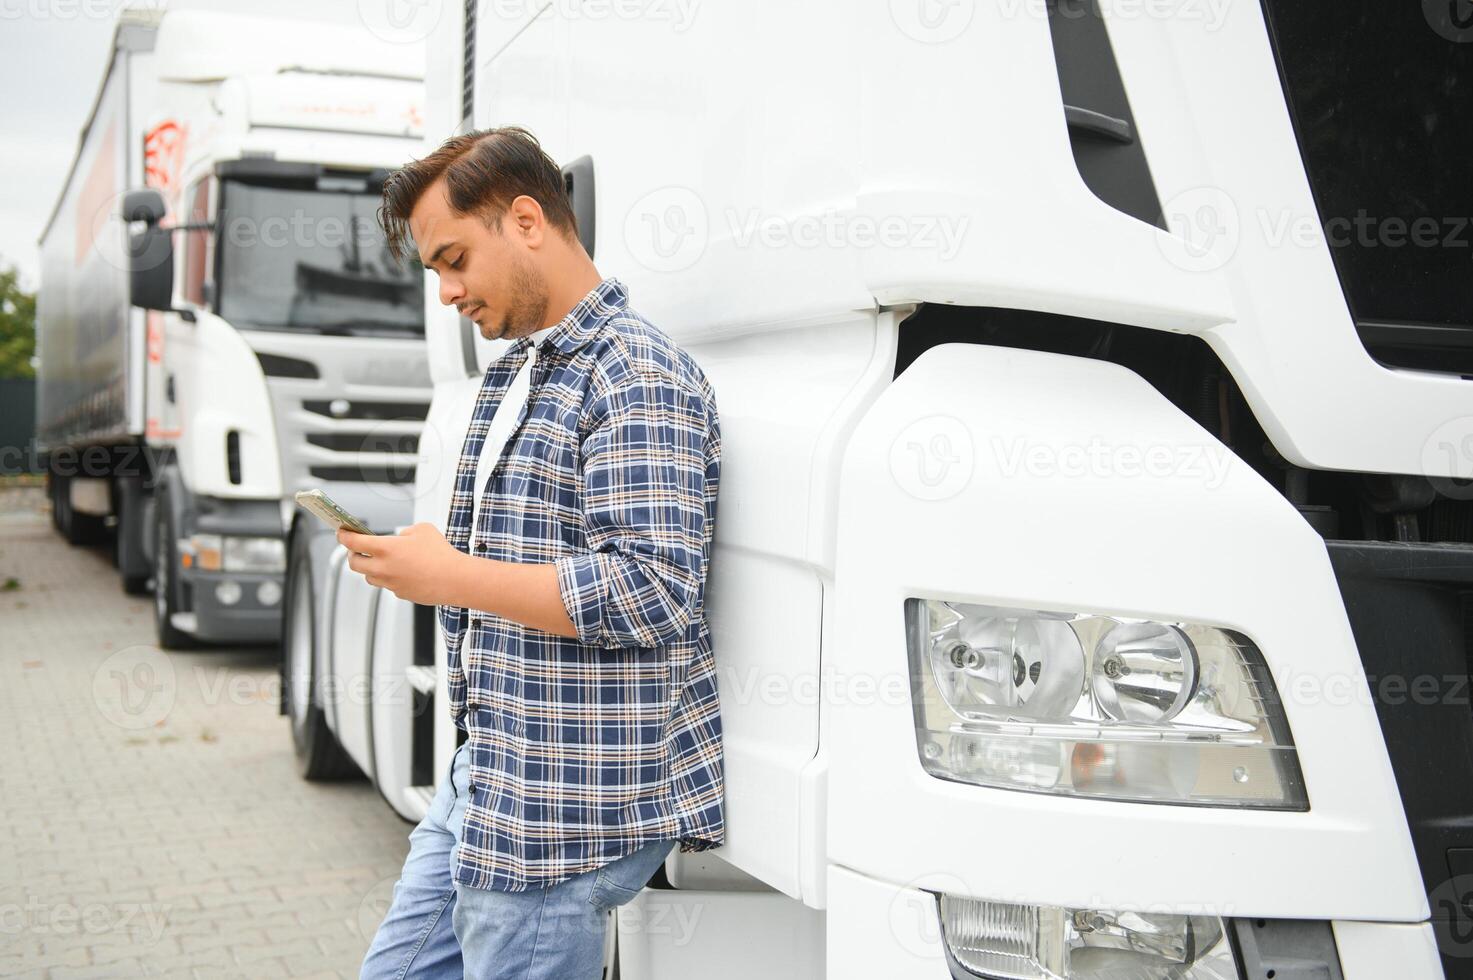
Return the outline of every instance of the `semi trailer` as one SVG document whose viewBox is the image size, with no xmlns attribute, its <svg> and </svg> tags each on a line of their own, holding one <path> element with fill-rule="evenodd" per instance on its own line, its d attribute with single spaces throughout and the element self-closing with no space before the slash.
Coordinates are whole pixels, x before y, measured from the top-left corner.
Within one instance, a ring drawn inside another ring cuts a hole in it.
<svg viewBox="0 0 1473 980">
<path fill-rule="evenodd" d="M 233 13 L 187 3 L 134 5 L 122 10 L 102 82 L 59 201 L 41 238 L 42 276 L 38 304 L 38 447 L 47 457 L 56 526 L 74 543 L 110 539 L 125 590 L 154 595 L 158 642 L 167 649 L 200 641 L 277 642 L 280 636 L 286 540 L 296 490 L 321 486 L 364 511 L 405 506 L 430 385 L 423 336 L 423 276 L 387 256 L 373 214 L 383 176 L 419 146 L 423 127 L 423 44 L 383 41 L 362 24 L 355 4 L 319 4 L 292 14 Z"/>
<path fill-rule="evenodd" d="M 1473 974 L 1473 716 L 1468 695 L 1473 601 L 1473 286 L 1467 263 L 1470 31 L 1448 5 L 1242 3 L 708 4 L 677 18 L 672 5 L 495 5 L 469 1 L 444 15 L 429 39 L 427 140 L 507 122 L 528 126 L 565 168 L 581 236 L 601 271 L 627 283 L 633 305 L 690 350 L 717 390 L 724 469 L 706 603 L 720 676 L 728 841 L 708 852 L 673 854 L 640 897 L 617 911 L 606 975 L 927 978 L 1453 978 Z M 445 701 L 446 652 L 432 610 L 369 587 L 328 534 L 292 548 L 305 585 L 288 607 L 289 712 L 309 777 L 361 768 L 406 820 L 421 817 L 458 741 Z M 413 520 L 445 525 L 457 457 L 482 372 L 504 347 L 430 299 L 425 321 L 434 393 L 416 474 Z"/>
</svg>

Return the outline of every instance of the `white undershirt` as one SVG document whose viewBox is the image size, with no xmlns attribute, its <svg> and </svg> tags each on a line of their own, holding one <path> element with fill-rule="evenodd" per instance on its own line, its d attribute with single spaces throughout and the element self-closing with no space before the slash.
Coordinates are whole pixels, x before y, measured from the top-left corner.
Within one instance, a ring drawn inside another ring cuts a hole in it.
<svg viewBox="0 0 1473 980">
<path fill-rule="evenodd" d="M 537 356 L 538 346 L 555 325 L 537 330 L 530 335 L 531 344 L 527 353 L 527 359 L 516 375 L 493 416 L 479 456 L 474 482 L 475 491 L 471 525 L 472 541 L 474 545 L 485 486 L 502 452 L 529 393 L 531 372 Z"/>
</svg>

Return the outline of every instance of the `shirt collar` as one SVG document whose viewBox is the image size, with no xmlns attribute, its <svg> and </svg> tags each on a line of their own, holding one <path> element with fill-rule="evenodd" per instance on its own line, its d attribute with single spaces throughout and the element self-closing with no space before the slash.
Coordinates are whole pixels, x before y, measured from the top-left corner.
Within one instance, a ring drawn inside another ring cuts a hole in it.
<svg viewBox="0 0 1473 980">
<path fill-rule="evenodd" d="M 524 351 L 535 342 L 542 353 L 550 346 L 563 353 L 571 353 L 593 338 L 598 328 L 613 315 L 627 306 L 627 290 L 620 280 L 611 276 L 604 279 L 590 291 L 557 323 L 531 335 L 518 338 L 515 342 L 517 354 Z"/>
</svg>

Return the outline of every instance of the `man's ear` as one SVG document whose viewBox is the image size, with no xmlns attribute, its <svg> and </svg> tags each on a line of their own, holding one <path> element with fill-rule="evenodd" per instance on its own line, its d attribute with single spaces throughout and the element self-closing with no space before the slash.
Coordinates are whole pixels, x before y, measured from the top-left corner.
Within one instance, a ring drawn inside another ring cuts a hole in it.
<svg viewBox="0 0 1473 980">
<path fill-rule="evenodd" d="M 518 195 L 510 204 L 506 216 L 518 234 L 530 247 L 535 247 L 541 243 L 546 227 L 545 216 L 539 203 L 529 195 Z"/>
</svg>

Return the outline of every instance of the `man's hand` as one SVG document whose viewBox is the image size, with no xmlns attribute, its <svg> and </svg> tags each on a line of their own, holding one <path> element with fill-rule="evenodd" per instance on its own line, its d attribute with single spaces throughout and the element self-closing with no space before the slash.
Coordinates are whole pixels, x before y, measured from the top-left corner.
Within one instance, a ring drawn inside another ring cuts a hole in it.
<svg viewBox="0 0 1473 980">
<path fill-rule="evenodd" d="M 337 531 L 337 541 L 349 550 L 348 567 L 363 574 L 369 585 L 385 588 L 402 599 L 425 605 L 447 605 L 460 564 L 468 557 L 453 547 L 432 523 L 420 522 L 392 536 L 361 534 L 342 529 Z"/>
</svg>

